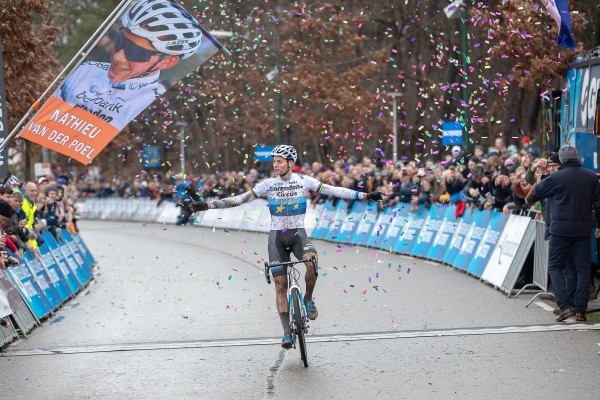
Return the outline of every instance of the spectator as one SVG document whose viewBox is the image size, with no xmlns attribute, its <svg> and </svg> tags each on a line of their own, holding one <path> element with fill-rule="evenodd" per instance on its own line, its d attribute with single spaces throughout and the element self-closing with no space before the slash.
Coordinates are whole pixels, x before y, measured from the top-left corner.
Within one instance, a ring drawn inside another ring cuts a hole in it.
<svg viewBox="0 0 600 400">
<path fill-rule="evenodd" d="M 575 316 L 577 321 L 586 321 L 586 316 L 591 268 L 591 254 L 589 234 L 593 226 L 592 211 L 596 209 L 596 238 L 600 238 L 600 189 L 600 185 L 595 173 L 583 168 L 578 158 L 577 151 L 573 146 L 565 145 L 558 152 L 561 166 L 558 170 L 534 185 L 529 200 L 530 205 L 540 199 L 551 199 L 549 236 L 550 234 L 548 265 L 556 299 L 561 312 L 555 320 L 559 322 Z M 576 278 L 572 273 L 570 268 L 566 267 L 569 253 L 573 259 L 577 271 Z M 569 299 L 569 292 L 575 286 L 575 296 Z"/>
<path fill-rule="evenodd" d="M 541 152 L 537 145 L 533 142 L 531 140 L 529 136 L 523 136 L 521 139 L 521 147 L 519 150 L 519 154 L 523 155 L 527 154 L 531 154 L 534 158 L 538 158 L 541 157 Z"/>
</svg>

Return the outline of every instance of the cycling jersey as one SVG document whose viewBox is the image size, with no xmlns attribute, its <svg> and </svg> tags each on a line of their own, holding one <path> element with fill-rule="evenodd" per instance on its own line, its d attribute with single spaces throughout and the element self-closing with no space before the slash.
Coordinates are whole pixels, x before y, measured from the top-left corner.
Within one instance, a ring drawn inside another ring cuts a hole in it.
<svg viewBox="0 0 600 400">
<path fill-rule="evenodd" d="M 308 192 L 312 191 L 344 199 L 365 199 L 366 193 L 359 192 L 349 189 L 327 185 L 322 183 L 313 177 L 292 173 L 289 179 L 285 180 L 278 176 L 265 179 L 257 184 L 252 190 L 243 194 L 220 200 L 216 200 L 209 203 L 209 208 L 222 208 L 233 207 L 266 196 L 271 216 L 271 230 L 282 230 L 300 228 L 304 228 L 304 217 L 306 212 Z"/>
<path fill-rule="evenodd" d="M 104 62 L 89 61 L 83 63 L 71 74 L 54 94 L 54 96 L 60 98 L 67 103 L 80 108 L 102 119 L 121 130 L 146 107 L 166 91 L 165 87 L 158 82 L 159 74 L 143 77 L 129 79 L 122 83 L 113 82 L 107 77 L 111 64 Z"/>
</svg>

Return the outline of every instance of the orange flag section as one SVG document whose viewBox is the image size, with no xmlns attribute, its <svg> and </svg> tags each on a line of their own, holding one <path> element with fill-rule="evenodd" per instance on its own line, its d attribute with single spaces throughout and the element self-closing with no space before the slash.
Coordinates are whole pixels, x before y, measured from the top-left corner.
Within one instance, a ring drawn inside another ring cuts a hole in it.
<svg viewBox="0 0 600 400">
<path fill-rule="evenodd" d="M 89 164 L 100 152 L 120 131 L 107 122 L 80 108 L 74 107 L 53 95 L 34 116 L 31 120 L 20 132 L 21 137 L 68 156 L 84 164 Z"/>
</svg>

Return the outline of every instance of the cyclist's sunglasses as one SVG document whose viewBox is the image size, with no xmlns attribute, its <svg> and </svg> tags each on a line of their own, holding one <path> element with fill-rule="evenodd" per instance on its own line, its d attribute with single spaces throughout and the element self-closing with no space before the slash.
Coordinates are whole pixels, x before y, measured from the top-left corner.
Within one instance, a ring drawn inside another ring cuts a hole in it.
<svg viewBox="0 0 600 400">
<path fill-rule="evenodd" d="M 123 28 L 117 32 L 114 43 L 115 52 L 119 52 L 122 48 L 128 61 L 135 62 L 148 62 L 153 55 L 163 56 L 163 54 L 154 50 L 149 50 L 139 46 L 129 39 L 123 34 Z"/>
</svg>

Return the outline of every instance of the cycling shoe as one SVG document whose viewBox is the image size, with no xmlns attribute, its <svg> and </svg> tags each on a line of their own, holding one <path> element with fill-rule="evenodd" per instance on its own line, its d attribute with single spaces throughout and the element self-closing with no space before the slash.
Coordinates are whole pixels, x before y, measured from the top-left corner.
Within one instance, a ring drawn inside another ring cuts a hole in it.
<svg viewBox="0 0 600 400">
<path fill-rule="evenodd" d="M 285 333 L 283 336 L 282 342 L 281 346 L 286 349 L 288 349 L 292 347 L 293 342 L 291 333 Z"/>
<path fill-rule="evenodd" d="M 311 320 L 315 320 L 318 316 L 318 311 L 315 304 L 314 305 L 314 301 L 310 300 L 305 302 L 305 305 L 307 310 L 308 318 Z"/>
</svg>

